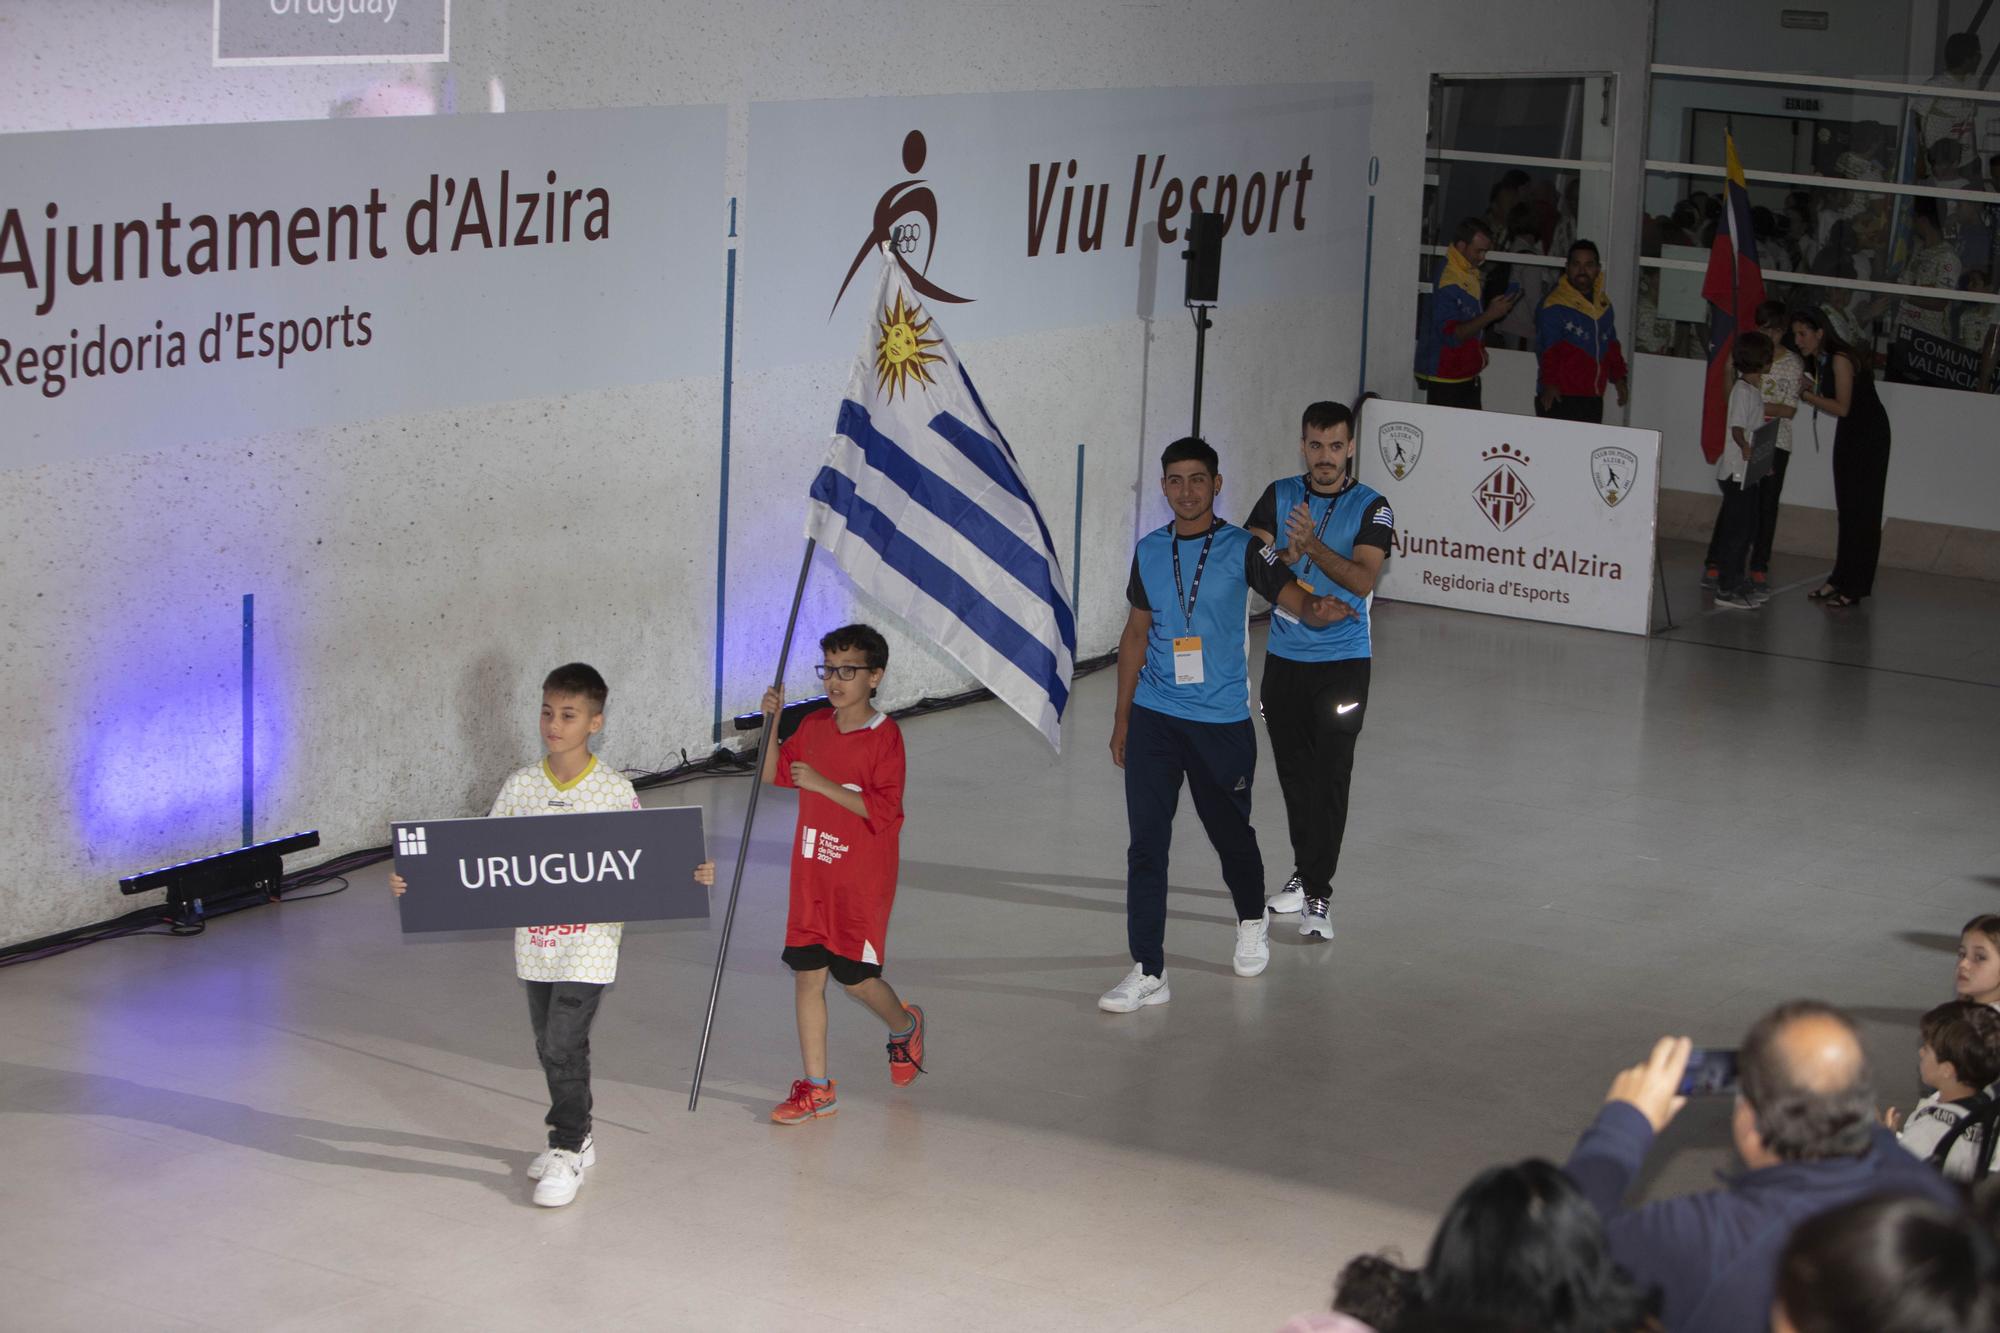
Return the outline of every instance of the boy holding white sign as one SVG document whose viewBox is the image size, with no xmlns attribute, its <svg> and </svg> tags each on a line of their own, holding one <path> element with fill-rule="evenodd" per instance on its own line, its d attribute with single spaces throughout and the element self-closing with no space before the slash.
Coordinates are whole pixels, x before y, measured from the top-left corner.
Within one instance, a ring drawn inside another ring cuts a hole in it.
<svg viewBox="0 0 2000 1333">
<path fill-rule="evenodd" d="M 548 1207 L 564 1206 L 574 1198 L 586 1169 L 594 1165 L 588 1036 L 604 989 L 615 980 L 622 923 L 588 923 L 519 928 L 515 940 L 516 975 L 526 984 L 537 1052 L 550 1091 L 547 1148 L 527 1169 L 537 1183 L 533 1202 Z M 637 792 L 624 775 L 601 764 L 589 747 L 590 738 L 602 731 L 609 688 L 595 668 L 575 662 L 552 670 L 544 680 L 539 729 L 548 754 L 540 763 L 519 769 L 504 782 L 488 817 L 607 812 L 640 808 Z M 697 883 L 714 885 L 714 863 L 705 861 L 693 871 Z M 392 871 L 389 887 L 400 898 L 407 882 Z"/>
</svg>

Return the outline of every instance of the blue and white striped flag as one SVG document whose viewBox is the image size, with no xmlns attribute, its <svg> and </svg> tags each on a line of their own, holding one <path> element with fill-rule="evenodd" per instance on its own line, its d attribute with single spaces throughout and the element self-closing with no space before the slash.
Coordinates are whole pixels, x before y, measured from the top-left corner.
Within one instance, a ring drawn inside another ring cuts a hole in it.
<svg viewBox="0 0 2000 1333">
<path fill-rule="evenodd" d="M 831 448 L 810 489 L 807 535 L 830 552 L 856 585 L 924 632 L 1060 749 L 1060 727 L 1070 690 L 1076 641 L 1074 616 L 1050 533 L 1014 456 L 928 309 L 917 302 L 898 263 L 884 263 L 861 353 L 841 406 Z"/>
</svg>

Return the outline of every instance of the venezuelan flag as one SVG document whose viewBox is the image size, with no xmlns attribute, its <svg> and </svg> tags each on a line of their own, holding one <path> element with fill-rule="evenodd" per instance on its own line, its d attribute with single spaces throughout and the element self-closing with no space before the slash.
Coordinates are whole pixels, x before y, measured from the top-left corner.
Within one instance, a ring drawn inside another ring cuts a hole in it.
<svg viewBox="0 0 2000 1333">
<path fill-rule="evenodd" d="M 1718 460 L 1724 447 L 1728 395 L 1733 383 L 1733 348 L 1738 332 L 1755 328 L 1755 310 L 1767 298 L 1756 253 L 1747 185 L 1731 134 L 1725 133 L 1726 174 L 1725 207 L 1715 235 L 1702 292 L 1712 311 L 1707 350 L 1708 358 L 1701 440 L 1704 455 L 1711 464 Z"/>
</svg>

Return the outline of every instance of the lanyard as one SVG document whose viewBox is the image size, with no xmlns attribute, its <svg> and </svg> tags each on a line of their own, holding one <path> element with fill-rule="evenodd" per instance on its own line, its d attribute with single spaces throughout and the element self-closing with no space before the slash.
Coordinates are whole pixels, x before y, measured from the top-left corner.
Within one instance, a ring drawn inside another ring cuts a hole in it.
<svg viewBox="0 0 2000 1333">
<path fill-rule="evenodd" d="M 1205 539 L 1194 570 L 1191 587 L 1184 594 L 1179 553 L 1180 536 L 1177 531 L 1172 535 L 1171 546 L 1177 605 L 1183 610 L 1184 627 L 1190 629 L 1205 563 L 1209 555 L 1217 525 L 1211 527 Z"/>
</svg>

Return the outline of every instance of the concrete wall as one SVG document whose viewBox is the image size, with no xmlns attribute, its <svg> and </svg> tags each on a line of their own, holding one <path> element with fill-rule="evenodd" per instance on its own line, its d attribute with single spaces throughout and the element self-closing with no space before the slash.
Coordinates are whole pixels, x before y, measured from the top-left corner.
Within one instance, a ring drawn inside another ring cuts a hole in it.
<svg viewBox="0 0 2000 1333">
<path fill-rule="evenodd" d="M 329 851 L 382 843 L 388 817 L 477 812 L 506 771 L 538 753 L 531 719 L 540 673 L 574 656 L 599 664 L 614 687 L 603 753 L 620 766 L 657 766 L 707 750 L 711 735 L 720 377 L 506 403 L 251 439 L 216 439 L 6 474 L 0 523 L 14 538 L 0 564 L 4 722 L 17 756 L 0 782 L 0 941 L 28 938 L 120 911 L 116 876 L 237 843 L 239 597 L 257 595 L 259 837 L 316 825 Z M 1003 5 L 605 0 L 585 6 L 464 2 L 454 7 L 453 62 L 443 69 L 210 69 L 208 0 L 0 0 L 0 132 L 323 117 L 339 105 L 452 111 L 721 102 L 732 108 L 728 193 L 744 186 L 748 103 L 776 99 L 1025 89 L 1375 80 L 1373 152 L 1379 156 L 1370 366 L 1408 378 L 1428 75 L 1437 71 L 1612 72 L 1621 80 L 1620 152 L 1636 163 L 1650 7 L 1539 0 L 1480 7 L 1448 1 L 1130 5 L 1098 0 Z M 1058 535 L 1071 530 L 1076 443 L 1088 442 L 1081 625 L 1085 655 L 1114 646 L 1132 537 L 1163 517 L 1150 458 L 1185 422 L 1192 348 L 1186 319 L 1172 317 L 960 346 L 995 414 L 1020 449 Z M 769 670 L 800 547 L 801 496 L 848 368 L 830 363 L 741 379 L 736 383 L 725 708 L 750 708 Z M 1299 405 L 1357 387 L 1361 311 L 1301 294 L 1292 304 L 1217 314 L 1204 423 L 1224 450 L 1238 514 L 1264 480 L 1291 465 Z M 967 684 L 941 656 L 896 635 L 889 704 Z M 806 602 L 808 627 L 876 614 L 822 566 Z M 1613 231 L 1635 237 L 1636 172 Z M 757 253 L 746 241 L 741 281 L 756 281 Z"/>
</svg>

